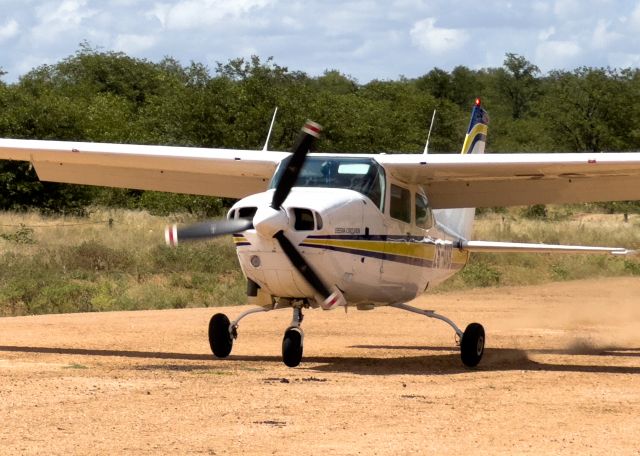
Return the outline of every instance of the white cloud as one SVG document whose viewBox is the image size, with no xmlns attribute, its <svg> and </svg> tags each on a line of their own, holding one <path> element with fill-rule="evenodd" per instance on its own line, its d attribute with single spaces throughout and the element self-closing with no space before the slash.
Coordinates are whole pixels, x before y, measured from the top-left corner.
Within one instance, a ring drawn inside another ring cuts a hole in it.
<svg viewBox="0 0 640 456">
<path fill-rule="evenodd" d="M 159 20 L 163 27 L 170 29 L 190 29 L 214 25 L 225 19 L 240 17 L 255 9 L 263 8 L 269 5 L 272 0 L 235 0 L 231 1 L 219 0 L 183 0 L 174 4 L 170 3 L 160 3 L 155 5 L 153 9 L 149 14 L 155 17 Z"/>
<path fill-rule="evenodd" d="M 576 14 L 586 8 L 588 9 L 588 5 L 584 4 L 587 2 L 582 3 L 577 0 L 556 0 L 555 4 L 553 9 L 555 14 L 561 18 L 565 18 L 570 19 L 574 18 Z"/>
<path fill-rule="evenodd" d="M 538 39 L 541 41 L 546 41 L 553 36 L 556 32 L 556 28 L 552 26 L 548 28 L 541 30 L 538 34 Z"/>
<path fill-rule="evenodd" d="M 638 2 L 638 3 L 631 13 L 630 17 L 629 19 L 631 24 L 636 30 L 640 30 L 640 2 Z"/>
<path fill-rule="evenodd" d="M 548 3 L 541 1 L 537 1 L 532 4 L 532 8 L 534 12 L 542 14 L 546 14 L 548 12 L 550 8 L 548 4 Z"/>
<path fill-rule="evenodd" d="M 83 22 L 91 18 L 97 14 L 97 10 L 87 9 L 87 0 L 65 0 L 56 2 L 47 2 L 36 8 L 36 16 L 39 22 L 32 28 L 31 33 L 37 42 L 45 41 L 49 41 L 61 34 L 66 33 L 71 33 L 75 37 Z"/>
<path fill-rule="evenodd" d="M 640 54 L 634 53 L 610 53 L 609 56 L 609 64 L 614 67 L 619 68 L 636 68 L 640 66 Z"/>
<path fill-rule="evenodd" d="M 540 67 L 545 70 L 564 68 L 570 68 L 574 66 L 573 61 L 581 54 L 582 50 L 579 44 L 573 41 L 567 41 L 556 40 L 554 41 L 546 41 L 538 44 L 536 48 L 536 64 Z"/>
<path fill-rule="evenodd" d="M 4 25 L 0 26 L 0 42 L 2 42 L 16 36 L 19 30 L 19 24 L 15 19 L 11 19 Z"/>
<path fill-rule="evenodd" d="M 300 31 L 305 29 L 304 28 L 303 23 L 297 18 L 289 15 L 281 17 L 281 21 L 283 26 L 290 30 Z"/>
<path fill-rule="evenodd" d="M 60 2 L 52 2 L 48 2 L 36 9 L 36 15 L 42 24 L 56 24 L 64 27 L 77 26 L 85 19 L 89 18 L 96 14 L 95 10 L 86 9 L 87 0 L 65 0 Z"/>
<path fill-rule="evenodd" d="M 43 63 L 54 63 L 75 52 L 84 39 L 98 49 L 115 49 L 152 60 L 159 60 L 169 54 L 184 63 L 191 61 L 210 63 L 255 53 L 264 58 L 273 55 L 277 64 L 319 75 L 327 68 L 335 68 L 364 82 L 374 79 L 395 78 L 399 73 L 411 77 L 423 75 L 435 66 L 448 70 L 460 64 L 473 68 L 500 66 L 507 51 L 523 55 L 545 71 L 552 68 L 572 69 L 578 66 L 638 66 L 637 56 L 640 48 L 640 0 L 500 0 L 478 3 L 443 0 L 343 0 L 306 1 L 300 0 L 115 0 L 106 2 L 97 0 L 0 0 L 5 15 L 0 15 L 0 45 L 3 68 L 11 72 L 4 80 L 16 80 L 19 74 Z"/>
<path fill-rule="evenodd" d="M 467 41 L 469 36 L 466 31 L 459 29 L 441 28 L 435 26 L 436 18 L 427 18 L 415 23 L 410 32 L 411 38 L 414 44 L 430 53 L 440 55 L 461 48 Z"/>
<path fill-rule="evenodd" d="M 611 22 L 603 19 L 599 19 L 597 23 L 592 36 L 592 46 L 596 49 L 606 49 L 615 42 L 622 38 L 621 34 L 615 31 L 609 31 L 610 26 Z"/>
<path fill-rule="evenodd" d="M 121 51 L 128 54 L 138 54 L 153 47 L 158 41 L 157 37 L 153 35 L 127 34 L 122 34 L 117 36 L 113 44 L 114 50 Z"/>
<path fill-rule="evenodd" d="M 43 65 L 48 65 L 54 63 L 54 62 L 50 57 L 41 55 L 23 55 L 19 61 L 10 69 L 9 73 L 14 76 L 23 75 L 36 68 Z"/>
</svg>

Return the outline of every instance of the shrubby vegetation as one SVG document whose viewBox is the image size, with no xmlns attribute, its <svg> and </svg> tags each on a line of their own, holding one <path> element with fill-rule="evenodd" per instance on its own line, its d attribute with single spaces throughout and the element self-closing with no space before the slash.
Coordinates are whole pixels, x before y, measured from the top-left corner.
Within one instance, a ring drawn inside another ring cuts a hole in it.
<svg viewBox="0 0 640 456">
<path fill-rule="evenodd" d="M 155 217 L 140 211 L 124 211 L 110 212 L 94 209 L 85 217 L 42 216 L 35 213 L 22 214 L 5 213 L 0 218 L 0 316 L 48 313 L 175 308 L 229 305 L 245 302 L 245 282 L 237 262 L 233 242 L 228 238 L 196 245 L 185 245 L 178 249 L 167 248 L 162 242 L 162 229 L 167 221 L 167 217 Z"/>
<path fill-rule="evenodd" d="M 460 65 L 449 72 L 436 68 L 415 79 L 376 80 L 363 84 L 333 69 L 315 77 L 279 65 L 271 59 L 234 59 L 210 69 L 199 63 L 184 65 L 169 57 L 157 62 L 133 58 L 122 53 L 98 50 L 83 42 L 76 53 L 56 64 L 37 67 L 13 84 L 0 83 L 0 137 L 71 140 L 260 149 L 274 108 L 280 108 L 270 146 L 274 150 L 289 150 L 304 119 L 313 118 L 324 125 L 325 133 L 318 146 L 321 151 L 346 152 L 422 152 L 432 111 L 438 110 L 431 142 L 432 152 L 458 152 L 461 146 L 474 97 L 481 96 L 492 118 L 487 152 L 529 152 L 633 150 L 640 147 L 640 104 L 640 73 L 638 69 L 582 68 L 543 75 L 535 64 L 518 55 L 507 54 L 502 67 L 474 70 Z M 0 162 L 0 209 L 23 210 L 34 207 L 47 212 L 81 213 L 88 204 L 105 204 L 129 208 L 147 208 L 159 215 L 184 210 L 201 215 L 217 215 L 225 203 L 211 198 L 40 183 L 28 163 Z"/>
<path fill-rule="evenodd" d="M 168 218 L 152 216 L 143 211 L 91 209 L 86 217 L 41 216 L 35 213 L 5 213 L 0 215 L 0 316 L 50 313 L 220 306 L 246 303 L 246 285 L 237 261 L 233 242 L 228 238 L 170 249 L 162 244 L 162 229 Z M 474 287 L 523 285 L 600 276 L 640 275 L 640 264 L 627 259 L 609 256 L 532 254 L 475 254 L 462 272 L 436 290 L 442 292 Z M 571 215 L 562 207 L 549 207 L 549 220 L 522 218 L 516 209 L 499 214 L 487 213 L 476 222 L 476 233 L 482 239 L 513 240 L 525 242 L 578 243 L 640 247 L 640 216 L 633 214 L 625 224 L 622 215 L 599 214 Z M 183 218 L 174 221 L 190 221 Z"/>
</svg>

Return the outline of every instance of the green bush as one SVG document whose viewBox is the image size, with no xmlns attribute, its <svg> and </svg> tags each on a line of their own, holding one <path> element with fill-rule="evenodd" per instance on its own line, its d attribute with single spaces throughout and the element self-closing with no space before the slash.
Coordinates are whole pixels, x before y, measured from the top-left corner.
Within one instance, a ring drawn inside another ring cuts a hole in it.
<svg viewBox="0 0 640 456">
<path fill-rule="evenodd" d="M 483 261 L 472 261 L 462 270 L 461 275 L 464 283 L 470 286 L 481 287 L 487 287 L 499 285 L 502 274 L 489 264 Z"/>
<path fill-rule="evenodd" d="M 60 256 L 63 267 L 69 270 L 110 271 L 128 271 L 135 263 L 131 253 L 123 249 L 116 249 L 108 247 L 94 239 L 89 241 L 84 241 L 78 245 L 63 249 Z"/>
<path fill-rule="evenodd" d="M 13 242 L 17 244 L 35 244 L 36 242 L 34 238 L 34 230 L 31 228 L 21 224 L 20 228 L 13 233 L 0 233 L 0 239 L 3 239 L 7 241 Z"/>
</svg>

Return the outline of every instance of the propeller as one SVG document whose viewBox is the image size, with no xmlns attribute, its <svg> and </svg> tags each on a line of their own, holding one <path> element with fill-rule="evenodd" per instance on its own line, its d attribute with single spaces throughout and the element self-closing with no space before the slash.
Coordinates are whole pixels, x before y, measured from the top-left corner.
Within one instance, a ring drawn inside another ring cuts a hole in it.
<svg viewBox="0 0 640 456">
<path fill-rule="evenodd" d="M 306 155 L 320 134 L 322 127 L 318 124 L 312 121 L 308 120 L 303 127 L 295 145 L 293 149 L 293 154 L 275 190 L 272 198 L 271 207 L 278 210 L 290 192 L 298 177 L 302 167 L 306 159 Z"/>
<path fill-rule="evenodd" d="M 288 196 L 297 179 L 304 164 L 309 151 L 320 134 L 321 126 L 314 122 L 308 120 L 302 129 L 293 149 L 293 153 L 274 191 L 270 207 L 259 208 L 253 221 L 244 219 L 209 221 L 181 228 L 175 225 L 165 228 L 165 239 L 168 245 L 177 246 L 178 241 L 211 238 L 223 235 L 238 233 L 254 227 L 261 236 L 272 236 L 279 244 L 282 250 L 295 268 L 323 300 L 322 308 L 331 308 L 344 303 L 344 298 L 339 290 L 332 292 L 328 289 L 311 266 L 300 253 L 296 247 L 286 236 L 283 226 L 288 226 L 288 219 L 281 206 Z"/>
<path fill-rule="evenodd" d="M 279 181 L 272 197 L 271 208 L 279 210 L 289 194 L 298 177 L 306 159 L 307 154 L 320 134 L 321 130 L 321 126 L 315 122 L 307 121 L 303 128 L 294 148 L 293 154 L 286 168 Z M 311 266 L 300 253 L 292 242 L 288 239 L 283 230 L 279 230 L 273 236 L 277 241 L 285 254 L 296 269 L 313 289 L 325 300 L 329 299 L 332 295 L 331 291 L 327 288 Z"/>
<path fill-rule="evenodd" d="M 253 227 L 253 221 L 244 219 L 239 219 L 235 220 L 216 220 L 203 222 L 180 228 L 175 225 L 165 227 L 165 240 L 168 245 L 173 246 L 177 245 L 179 241 L 204 239 L 242 232 Z"/>
</svg>

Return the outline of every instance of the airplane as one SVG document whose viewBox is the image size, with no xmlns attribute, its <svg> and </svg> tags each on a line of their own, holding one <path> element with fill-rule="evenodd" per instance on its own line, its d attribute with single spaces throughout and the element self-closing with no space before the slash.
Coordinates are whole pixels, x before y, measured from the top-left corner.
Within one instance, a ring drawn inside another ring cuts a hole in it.
<svg viewBox="0 0 640 456">
<path fill-rule="evenodd" d="M 308 153 L 322 130 L 319 124 L 307 121 L 291 153 L 263 150 L 244 150 L 11 139 L 0 139 L 0 159 L 31 161 L 40 179 L 46 181 L 187 193 L 239 199 L 229 210 L 226 219 L 208 221 L 185 227 L 169 226 L 165 232 L 165 242 L 174 246 L 186 241 L 232 235 L 240 265 L 246 278 L 248 302 L 256 306 L 239 314 L 232 322 L 224 313 L 215 313 L 209 322 L 208 337 L 212 353 L 219 358 L 230 356 L 241 320 L 253 313 L 292 308 L 293 318 L 282 339 L 282 360 L 290 368 L 301 364 L 305 336 L 302 331 L 303 309 L 353 307 L 363 311 L 388 306 L 445 322 L 453 329 L 463 365 L 472 368 L 480 364 L 485 348 L 485 331 L 481 323 L 469 323 L 464 330 L 446 316 L 410 305 L 410 301 L 454 275 L 466 265 L 472 252 L 579 253 L 618 255 L 634 255 L 638 252 L 624 248 L 501 242 L 471 239 L 476 207 L 484 207 L 640 199 L 640 153 L 562 153 L 484 154 L 489 118 L 478 98 L 473 107 L 461 154 L 356 154 Z"/>
</svg>

